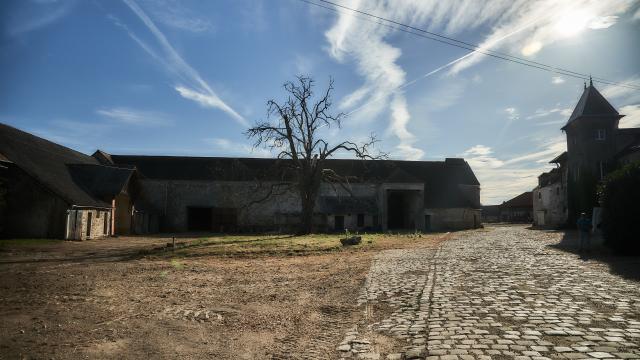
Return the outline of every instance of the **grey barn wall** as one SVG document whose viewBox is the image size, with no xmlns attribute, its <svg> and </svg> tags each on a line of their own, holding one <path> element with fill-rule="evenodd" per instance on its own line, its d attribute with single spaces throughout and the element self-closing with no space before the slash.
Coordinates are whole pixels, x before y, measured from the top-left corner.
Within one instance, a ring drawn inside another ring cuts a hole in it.
<svg viewBox="0 0 640 360">
<path fill-rule="evenodd" d="M 262 192 L 257 190 L 255 182 L 237 181 L 186 181 L 139 179 L 139 200 L 146 205 L 144 210 L 159 215 L 159 231 L 183 232 L 188 230 L 187 207 L 235 208 L 238 212 L 238 226 L 246 230 L 287 230 L 287 226 L 294 226 L 299 222 L 300 206 L 298 194 L 294 191 L 275 197 L 263 202 L 245 206 L 250 202 L 259 198 L 269 186 L 269 182 L 261 185 Z M 350 185 L 351 194 L 357 197 L 376 199 L 377 208 L 370 211 L 363 211 L 365 223 L 363 227 L 374 227 L 373 218 L 378 215 L 378 224 L 386 231 L 386 199 L 385 195 L 387 190 L 411 191 L 416 193 L 415 199 L 411 199 L 407 222 L 417 230 L 424 230 L 424 215 L 428 214 L 432 215 L 431 230 L 466 229 L 479 225 L 480 211 L 476 209 L 462 208 L 424 209 L 423 184 L 390 184 L 356 183 Z M 340 187 L 335 188 L 327 184 L 322 184 L 316 206 L 316 211 L 325 213 L 316 217 L 314 221 L 320 230 L 333 230 L 335 215 L 343 215 L 346 228 L 357 230 L 357 213 L 343 212 L 320 209 L 320 197 L 349 197 L 350 193 Z M 479 186 L 461 186 L 460 190 L 470 198 L 479 198 Z M 474 213 L 478 217 L 474 221 Z"/>
<path fill-rule="evenodd" d="M 249 202 L 256 199 L 256 183 L 248 182 L 179 181 L 143 179 L 139 181 L 139 199 L 151 208 L 145 210 L 159 214 L 160 218 L 160 231 L 187 231 L 187 207 L 198 207 L 239 208 L 238 219 L 238 226 L 273 226 L 276 222 L 278 214 L 295 213 L 300 213 L 298 198 L 295 194 L 287 194 L 264 202 L 246 206 Z"/>
</svg>

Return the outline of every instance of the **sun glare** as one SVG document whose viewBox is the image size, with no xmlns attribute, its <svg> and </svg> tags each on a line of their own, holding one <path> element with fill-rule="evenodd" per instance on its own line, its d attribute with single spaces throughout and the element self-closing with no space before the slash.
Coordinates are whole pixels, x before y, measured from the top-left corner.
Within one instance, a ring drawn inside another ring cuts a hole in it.
<svg viewBox="0 0 640 360">
<path fill-rule="evenodd" d="M 558 20 L 555 25 L 555 29 L 558 34 L 562 36 L 568 37 L 575 36 L 586 28 L 589 22 L 592 17 L 588 12 L 584 11 L 574 11 L 576 12 L 571 12 L 565 15 Z"/>
</svg>

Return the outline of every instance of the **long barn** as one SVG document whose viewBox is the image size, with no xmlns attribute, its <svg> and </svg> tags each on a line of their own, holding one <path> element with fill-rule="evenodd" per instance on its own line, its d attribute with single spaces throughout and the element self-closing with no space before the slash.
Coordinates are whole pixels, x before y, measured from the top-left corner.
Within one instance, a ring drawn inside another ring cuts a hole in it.
<svg viewBox="0 0 640 360">
<path fill-rule="evenodd" d="M 300 221 L 300 207 L 297 193 L 291 190 L 258 202 L 273 183 L 292 181 L 282 174 L 287 160 L 247 158 L 195 157 L 115 155 L 99 150 L 90 156 L 0 123 L 0 168 L 6 200 L 2 212 L 4 237 L 47 237 L 82 239 L 135 233 L 200 231 L 225 232 L 292 231 Z M 376 231 L 399 230 L 424 231 L 480 227 L 480 184 L 466 161 L 458 158 L 448 158 L 443 161 L 356 160 L 328 159 L 324 165 L 349 179 L 348 190 L 322 183 L 314 215 L 314 223 L 317 231 Z"/>
</svg>

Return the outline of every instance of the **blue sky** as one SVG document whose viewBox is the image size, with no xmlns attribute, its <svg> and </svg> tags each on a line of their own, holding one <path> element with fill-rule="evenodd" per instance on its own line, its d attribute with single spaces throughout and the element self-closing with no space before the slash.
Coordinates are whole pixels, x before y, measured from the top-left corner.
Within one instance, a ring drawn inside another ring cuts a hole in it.
<svg viewBox="0 0 640 360">
<path fill-rule="evenodd" d="M 482 203 L 497 204 L 535 186 L 537 175 L 549 168 L 547 162 L 565 149 L 564 137 L 560 129 L 581 94 L 583 81 L 490 58 L 385 27 L 344 12 L 336 13 L 295 0 L 230 0 L 208 1 L 139 0 L 109 1 L 33 0 L 2 2 L 0 43 L 0 121 L 90 154 L 97 148 L 116 154 L 146 154 L 224 156 L 270 156 L 267 150 L 253 148 L 242 132 L 253 122 L 265 119 L 267 99 L 283 99 L 282 83 L 301 73 L 316 78 L 318 91 L 325 87 L 330 76 L 335 80 L 334 111 L 349 113 L 341 130 L 327 130 L 326 136 L 337 141 L 344 138 L 360 140 L 373 131 L 382 140 L 381 148 L 396 159 L 440 160 L 446 157 L 465 157 L 482 183 Z M 506 1 L 342 0 L 341 4 L 528 59 L 615 81 L 640 85 L 640 2 L 627 0 Z M 594 83 L 625 116 L 621 126 L 640 126 L 640 91 Z"/>
</svg>

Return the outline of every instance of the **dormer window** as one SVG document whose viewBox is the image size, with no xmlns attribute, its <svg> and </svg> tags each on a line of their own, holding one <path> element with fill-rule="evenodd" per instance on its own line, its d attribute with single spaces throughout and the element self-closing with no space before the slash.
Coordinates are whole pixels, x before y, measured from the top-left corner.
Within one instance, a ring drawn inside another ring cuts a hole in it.
<svg viewBox="0 0 640 360">
<path fill-rule="evenodd" d="M 596 134 L 596 140 L 597 140 L 601 141 L 606 139 L 606 130 L 604 129 L 597 129 Z"/>
</svg>

